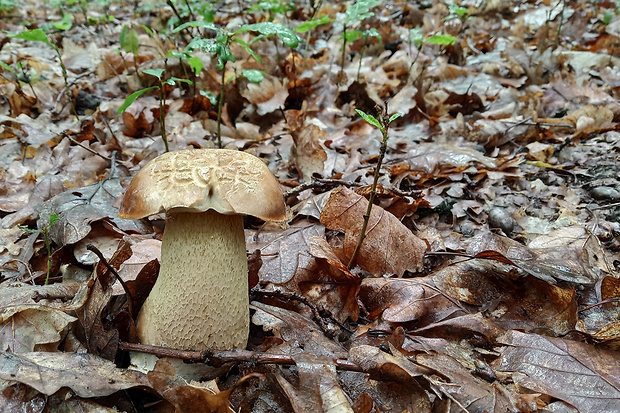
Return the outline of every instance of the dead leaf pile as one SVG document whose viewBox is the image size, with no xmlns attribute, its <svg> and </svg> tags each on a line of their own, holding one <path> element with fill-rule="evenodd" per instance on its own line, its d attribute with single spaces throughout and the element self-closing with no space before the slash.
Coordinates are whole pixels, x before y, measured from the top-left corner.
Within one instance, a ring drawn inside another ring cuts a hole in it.
<svg viewBox="0 0 620 413">
<path fill-rule="evenodd" d="M 0 3 L 0 235 L 0 411 L 309 412 L 617 412 L 620 405 L 620 126 L 620 12 L 615 1 L 579 2 L 438 1 L 385 2 L 364 0 L 342 2 L 258 1 L 188 2 L 48 2 L 13 0 Z M 262 159 L 278 178 L 289 209 L 289 222 L 280 225 L 249 219 L 244 222 L 250 272 L 251 330 L 248 349 L 148 350 L 164 356 L 148 374 L 129 369 L 129 350 L 137 341 L 135 319 L 158 276 L 164 216 L 128 221 L 117 216 L 121 197 L 136 171 L 164 151 L 163 133 L 171 151 L 218 146 L 246 151 Z M 357 109 L 374 116 L 401 114 L 390 124 L 384 157 L 381 132 L 358 116 Z M 186 365 L 173 357 L 208 364 L 201 382 L 185 378 Z M 124 111 L 119 109 L 132 93 L 141 94 Z M 286 46 L 282 36 L 299 40 L 297 47 Z M 190 49 L 187 44 L 201 40 L 205 47 Z M 204 22 L 173 30 L 192 19 Z"/>
</svg>

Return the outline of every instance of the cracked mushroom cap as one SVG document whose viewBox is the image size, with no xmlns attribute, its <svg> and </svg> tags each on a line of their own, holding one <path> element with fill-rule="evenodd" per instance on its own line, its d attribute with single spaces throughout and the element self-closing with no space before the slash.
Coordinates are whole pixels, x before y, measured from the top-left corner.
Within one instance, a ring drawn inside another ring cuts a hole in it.
<svg viewBox="0 0 620 413">
<path fill-rule="evenodd" d="M 254 216 L 266 221 L 286 220 L 286 213 L 284 199 L 277 180 L 268 168 L 259 158 L 241 151 L 218 149 L 197 149 L 171 152 L 165 153 L 151 161 L 136 174 L 126 191 L 120 207 L 119 217 L 129 219 L 137 219 L 162 212 L 169 212 L 178 209 L 187 212 L 203 212 L 212 209 L 222 214 L 240 214 Z"/>
</svg>

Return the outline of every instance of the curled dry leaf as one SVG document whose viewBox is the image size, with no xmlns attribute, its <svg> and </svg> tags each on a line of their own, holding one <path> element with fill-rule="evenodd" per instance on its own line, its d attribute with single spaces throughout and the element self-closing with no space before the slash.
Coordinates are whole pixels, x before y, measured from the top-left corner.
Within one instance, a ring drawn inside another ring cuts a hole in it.
<svg viewBox="0 0 620 413">
<path fill-rule="evenodd" d="M 360 279 L 351 273 L 336 255 L 325 239 L 321 237 L 312 237 L 309 241 L 310 253 L 316 261 L 302 271 L 286 286 L 302 294 L 314 303 L 319 305 L 331 313 L 336 320 L 343 322 L 348 318 L 356 322 L 359 316 L 359 306 L 357 300 Z"/>
<path fill-rule="evenodd" d="M 327 155 L 325 151 L 321 146 L 320 141 L 326 139 L 327 133 L 314 124 L 306 124 L 299 129 L 290 131 L 294 141 L 292 149 L 292 155 L 295 161 L 295 164 L 304 181 L 311 182 L 313 173 L 322 174 L 324 169 L 324 163 L 327 159 Z"/>
<path fill-rule="evenodd" d="M 378 206 L 373 206 L 367 228 L 366 235 L 357 260 L 359 265 L 376 276 L 381 276 L 385 274 L 395 274 L 401 277 L 405 271 L 418 272 L 422 269 L 424 254 L 427 248 L 426 243 L 413 234 L 393 215 Z M 344 247 L 344 253 L 348 260 L 352 256 L 358 241 L 368 204 L 365 198 L 346 188 L 341 188 L 333 191 L 321 214 L 321 222 L 328 228 L 345 232 Z"/>
<path fill-rule="evenodd" d="M 252 378 L 263 378 L 264 376 L 258 373 L 252 373 L 240 378 L 233 386 L 223 391 L 219 390 L 216 380 L 212 380 L 207 382 L 198 382 L 192 381 L 188 383 L 184 378 L 178 375 L 173 366 L 168 359 L 160 359 L 157 363 L 155 369 L 147 373 L 148 381 L 152 387 L 157 392 L 174 407 L 176 413 L 190 413 L 194 412 L 217 413 L 234 413 L 229 404 L 229 397 L 234 390 Z"/>
<path fill-rule="evenodd" d="M 292 405 L 295 412 L 322 411 L 332 413 L 354 413 L 338 382 L 336 371 L 333 361 L 324 357 L 314 357 L 307 355 L 301 354 L 293 357 L 296 365 L 299 377 L 299 384 L 296 388 L 281 375 L 277 373 L 276 378 L 288 397 Z"/>
<path fill-rule="evenodd" d="M 262 116 L 283 107 L 288 95 L 288 89 L 284 82 L 272 76 L 267 76 L 259 83 L 248 83 L 247 89 L 241 92 L 241 95 L 257 107 L 257 113 Z"/>
<path fill-rule="evenodd" d="M 561 288 L 530 276 L 512 281 L 511 276 L 514 271 L 511 266 L 486 259 L 484 260 L 469 260 L 454 263 L 441 269 L 432 275 L 433 284 L 446 295 L 472 305 L 476 305 L 491 310 L 501 309 L 494 318 L 495 323 L 505 329 L 522 329 L 530 331 L 545 327 L 557 334 L 561 334 L 575 327 L 577 320 L 577 305 L 575 289 Z"/>
<path fill-rule="evenodd" d="M 428 277 L 407 279 L 368 278 L 363 280 L 360 289 L 360 299 L 370 313 L 375 314 L 383 312 L 382 318 L 387 322 L 400 323 L 415 321 L 418 328 L 429 324 L 456 317 L 466 315 L 468 312 L 454 300 L 449 297 L 434 286 L 432 279 Z"/>
<path fill-rule="evenodd" d="M 316 324 L 311 320 L 295 312 L 253 301 L 250 306 L 257 310 L 252 319 L 253 323 L 273 332 L 275 336 L 281 338 L 285 343 L 279 346 L 278 351 L 292 355 L 299 354 L 308 354 L 316 356 L 326 356 L 333 359 L 346 358 L 346 352 L 342 346 L 336 342 L 326 337 Z"/>
<path fill-rule="evenodd" d="M 415 377 L 419 377 L 432 371 L 426 368 L 417 365 L 405 357 L 394 347 L 390 344 L 391 354 L 383 351 L 377 347 L 366 345 L 359 345 L 351 348 L 349 352 L 349 359 L 361 367 L 365 372 L 369 373 L 371 378 L 375 380 L 383 380 L 401 382 L 406 382 Z"/>
<path fill-rule="evenodd" d="M 246 231 L 246 245 L 249 251 L 261 250 L 262 265 L 259 271 L 260 280 L 277 284 L 283 284 L 292 280 L 298 273 L 311 265 L 313 258 L 310 254 L 308 244 L 310 238 L 324 235 L 324 229 L 321 225 L 308 221 L 298 221 L 283 231 L 271 231 L 263 230 L 253 233 Z"/>
</svg>

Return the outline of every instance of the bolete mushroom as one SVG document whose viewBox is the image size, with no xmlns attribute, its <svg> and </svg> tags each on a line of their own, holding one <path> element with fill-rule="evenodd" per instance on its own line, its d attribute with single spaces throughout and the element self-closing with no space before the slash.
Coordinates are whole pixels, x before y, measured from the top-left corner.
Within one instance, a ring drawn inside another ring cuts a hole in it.
<svg viewBox="0 0 620 413">
<path fill-rule="evenodd" d="M 210 149 L 196 149 L 166 153 L 152 160 L 136 174 L 125 193 L 118 215 L 123 218 L 136 219 L 166 211 L 166 223 L 162 244 L 160 274 L 137 319 L 137 330 L 141 343 L 191 350 L 242 348 L 246 347 L 249 331 L 248 272 L 243 221 L 243 215 L 251 215 L 264 220 L 284 220 L 286 216 L 284 200 L 276 178 L 259 158 L 242 151 Z"/>
</svg>

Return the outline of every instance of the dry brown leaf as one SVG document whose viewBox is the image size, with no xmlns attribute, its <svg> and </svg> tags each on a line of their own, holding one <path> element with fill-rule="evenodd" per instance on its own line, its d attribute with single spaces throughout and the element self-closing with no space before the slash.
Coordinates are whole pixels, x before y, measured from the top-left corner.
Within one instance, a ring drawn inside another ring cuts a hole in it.
<svg viewBox="0 0 620 413">
<path fill-rule="evenodd" d="M 223 391 L 220 391 L 216 380 L 212 380 L 203 382 L 187 381 L 182 377 L 178 375 L 173 366 L 168 359 L 160 359 L 157 363 L 155 369 L 147 373 L 148 381 L 153 389 L 159 393 L 163 398 L 173 406 L 175 413 L 191 413 L 195 412 L 214 413 L 234 413 L 229 403 L 229 398 L 232 392 L 237 388 L 244 385 L 244 383 L 253 378 L 262 378 L 263 375 L 256 373 L 249 374 L 241 378 L 231 387 Z"/>
<path fill-rule="evenodd" d="M 112 286 L 116 281 L 115 277 L 102 262 L 98 263 L 91 278 L 92 286 L 90 293 L 83 306 L 75 312 L 79 322 L 77 327 L 76 334 L 82 341 L 91 353 L 101 356 L 110 360 L 114 360 L 118 349 L 119 333 L 115 328 L 110 328 L 105 321 L 109 315 L 106 308 L 113 294 Z M 132 252 L 130 246 L 124 242 L 109 261 L 110 265 L 116 269 L 131 256 Z"/>
<path fill-rule="evenodd" d="M 4 380 L 17 381 L 26 384 L 47 395 L 51 395 L 63 387 L 70 387 L 79 397 L 98 397 L 110 395 L 120 390 L 141 386 L 149 386 L 144 374 L 131 370 L 117 368 L 112 362 L 93 355 L 84 353 L 36 352 L 31 352 L 16 354 L 0 351 L 0 378 Z"/>
<path fill-rule="evenodd" d="M 311 182 L 313 174 L 323 174 L 324 163 L 327 159 L 327 155 L 325 151 L 321 146 L 320 142 L 326 140 L 327 133 L 314 124 L 306 124 L 299 129 L 290 131 L 294 141 L 294 145 L 291 151 L 296 166 L 304 181 Z"/>
<path fill-rule="evenodd" d="M 376 276 L 387 274 L 403 275 L 405 271 L 418 272 L 422 269 L 424 254 L 427 247 L 426 243 L 417 237 L 393 215 L 377 206 L 373 206 L 367 228 L 366 235 L 357 259 L 359 265 Z M 344 253 L 348 260 L 352 256 L 358 241 L 363 222 L 363 217 L 366 213 L 368 202 L 365 198 L 346 188 L 341 188 L 333 191 L 321 214 L 321 222 L 328 228 L 345 232 Z"/>
<path fill-rule="evenodd" d="M 484 260 L 468 260 L 448 265 L 431 276 L 435 286 L 444 293 L 455 299 L 493 311 L 497 314 L 493 319 L 496 324 L 505 329 L 522 329 L 526 331 L 534 331 L 541 328 L 546 328 L 559 335 L 574 328 L 577 321 L 577 305 L 575 289 L 561 288 L 530 276 L 511 281 L 512 267 L 492 261 Z"/>
<path fill-rule="evenodd" d="M 323 235 L 324 228 L 319 224 L 304 220 L 295 223 L 285 230 L 269 231 L 263 230 L 252 233 L 246 230 L 246 248 L 251 251 L 260 249 L 263 263 L 259 271 L 260 280 L 277 284 L 283 284 L 292 280 L 296 274 L 310 266 L 314 258 L 310 255 L 308 243 L 310 238 Z"/>
<path fill-rule="evenodd" d="M 252 318 L 252 322 L 256 325 L 262 326 L 266 330 L 272 331 L 275 336 L 281 338 L 284 342 L 282 345 L 278 346 L 278 350 L 283 353 L 292 355 L 301 354 L 307 354 L 315 356 L 326 356 L 333 359 L 346 358 L 347 352 L 340 344 L 326 337 L 316 324 L 309 319 L 295 312 L 281 308 L 268 305 L 254 301 L 251 304 L 251 308 L 258 310 Z"/>
<path fill-rule="evenodd" d="M 67 327 L 71 323 L 77 319 L 69 315 L 62 311 L 46 308 L 42 304 L 40 308 L 25 309 L 14 315 L 0 325 L 0 345 L 2 349 L 17 353 L 30 352 L 36 350 L 41 350 L 40 345 L 48 344 L 56 345 L 63 337 L 61 334 Z"/>
<path fill-rule="evenodd" d="M 349 360 L 362 367 L 363 371 L 369 373 L 371 378 L 375 380 L 384 380 L 398 382 L 406 382 L 415 377 L 420 377 L 431 372 L 427 369 L 415 364 L 400 353 L 397 349 L 390 345 L 391 354 L 383 351 L 377 347 L 366 345 L 359 345 L 349 349 Z"/>
<path fill-rule="evenodd" d="M 296 388 L 281 375 L 276 375 L 277 380 L 288 397 L 296 413 L 303 413 L 313 411 L 320 411 L 332 413 L 354 413 L 338 382 L 336 371 L 333 361 L 324 357 L 314 357 L 302 354 L 293 357 L 296 365 L 299 377 L 299 384 Z"/>
<path fill-rule="evenodd" d="M 468 314 L 468 312 L 454 300 L 450 298 L 433 285 L 432 279 L 428 277 L 405 279 L 369 278 L 363 279 L 360 291 L 360 299 L 369 313 L 374 314 L 383 312 L 382 318 L 387 322 L 400 323 L 415 321 L 418 328 L 432 323 Z"/>
<path fill-rule="evenodd" d="M 466 407 L 468 412 L 517 412 L 521 411 L 514 406 L 510 398 L 510 392 L 499 385 L 494 385 L 474 376 L 461 364 L 463 362 L 447 354 L 421 354 L 416 356 L 416 361 L 421 365 L 437 371 L 443 379 L 433 379 L 430 386 L 436 394 L 443 399 L 448 395 L 454 400 L 459 403 L 461 408 Z M 459 407 L 455 406 L 448 411 L 455 412 L 460 411 Z M 448 382 L 444 381 L 443 377 L 447 377 Z"/>
<path fill-rule="evenodd" d="M 284 81 L 272 76 L 266 76 L 259 84 L 253 83 L 248 83 L 247 89 L 241 91 L 241 95 L 257 107 L 257 113 L 261 116 L 284 107 L 284 104 L 288 96 L 288 89 Z"/>
<path fill-rule="evenodd" d="M 546 394 L 569 403 L 581 412 L 589 412 L 612 413 L 617 412 L 620 402 L 620 357 L 618 352 L 597 348 L 589 344 L 562 339 L 522 333 L 517 331 L 510 331 L 499 340 L 506 346 L 501 352 L 501 357 L 495 365 L 496 370 L 511 372 L 515 383 L 533 391 Z"/>
</svg>

